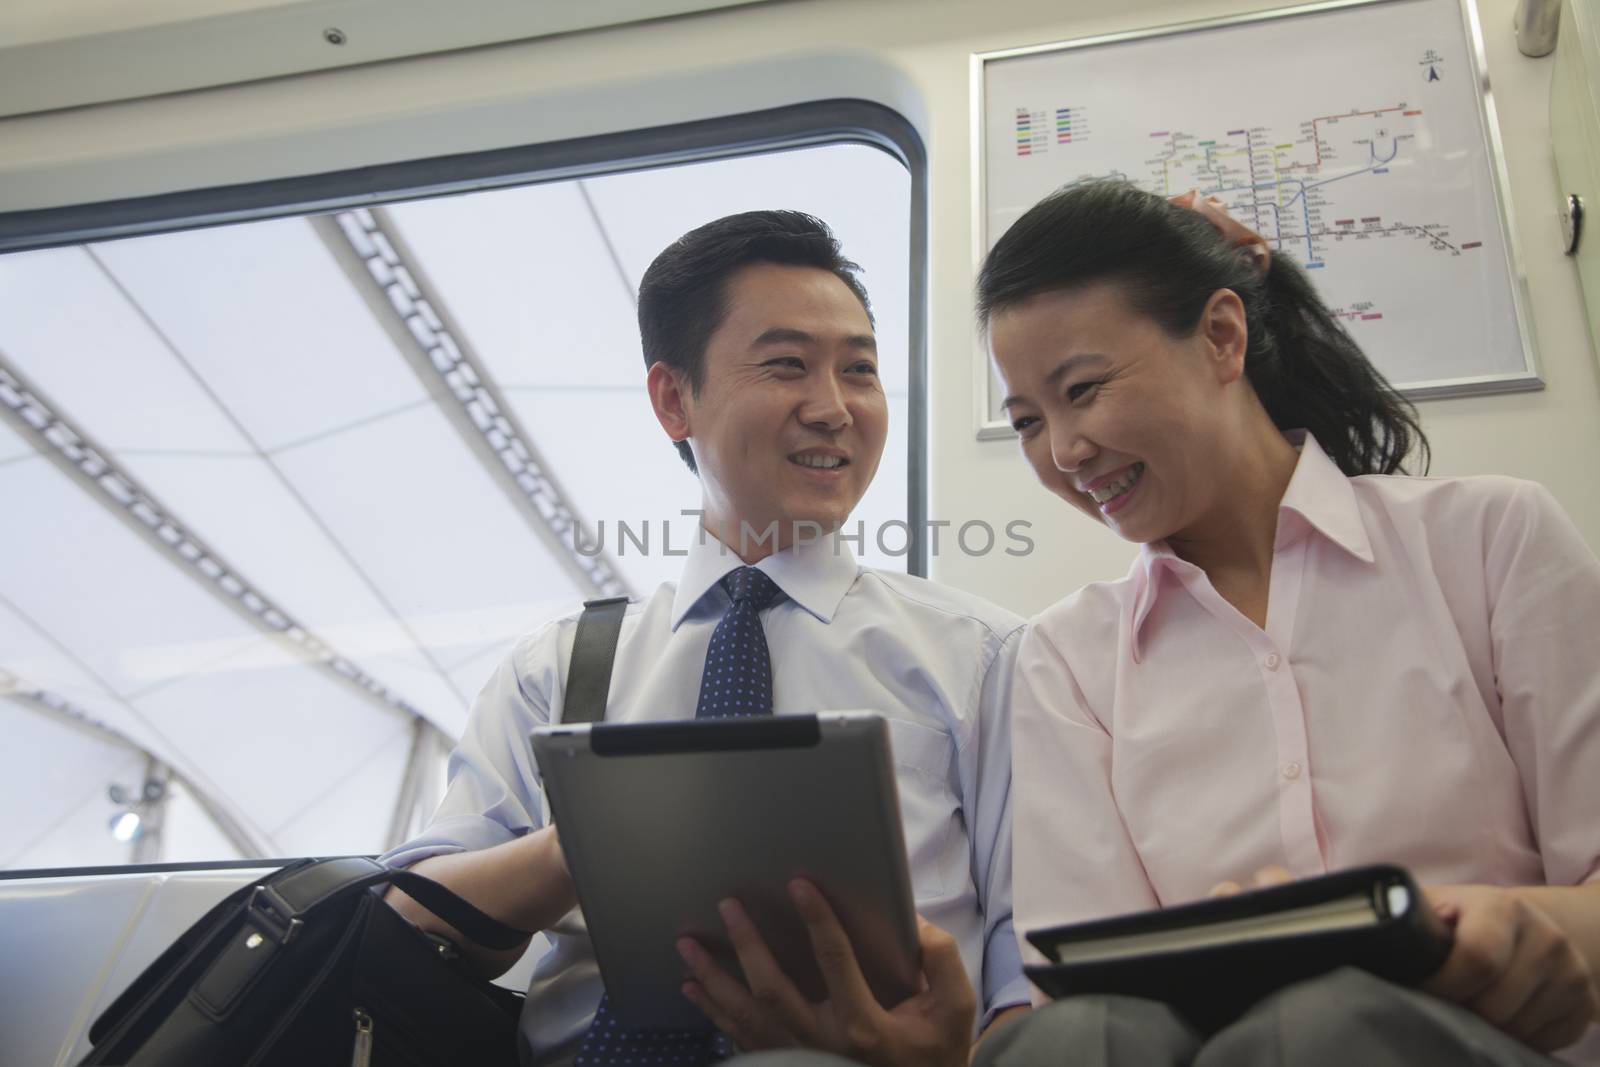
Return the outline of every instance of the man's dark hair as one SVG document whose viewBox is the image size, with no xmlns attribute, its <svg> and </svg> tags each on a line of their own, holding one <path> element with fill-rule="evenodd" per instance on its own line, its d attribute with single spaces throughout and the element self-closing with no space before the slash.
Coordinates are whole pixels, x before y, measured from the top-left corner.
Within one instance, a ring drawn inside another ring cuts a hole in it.
<svg viewBox="0 0 1600 1067">
<path fill-rule="evenodd" d="M 869 298 L 857 275 L 861 268 L 843 255 L 840 244 L 824 221 L 802 212 L 775 210 L 740 213 L 712 221 L 678 238 L 655 258 L 641 280 L 638 301 L 638 319 L 646 367 L 662 362 L 686 375 L 695 396 L 704 382 L 704 352 L 711 337 L 726 317 L 726 282 L 742 268 L 761 263 L 818 268 L 836 275 L 859 300 L 872 321 Z M 697 468 L 687 442 L 676 442 L 677 450 L 693 472 Z"/>
</svg>

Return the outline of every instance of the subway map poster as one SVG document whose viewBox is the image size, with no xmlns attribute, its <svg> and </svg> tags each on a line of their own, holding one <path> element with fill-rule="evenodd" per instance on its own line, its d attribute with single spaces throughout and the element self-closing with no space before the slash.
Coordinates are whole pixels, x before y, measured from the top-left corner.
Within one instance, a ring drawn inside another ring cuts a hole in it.
<svg viewBox="0 0 1600 1067">
<path fill-rule="evenodd" d="M 1166 196 L 1194 190 L 1220 199 L 1229 211 L 1306 269 L 1328 305 L 1393 383 L 1416 396 L 1539 386 L 1519 321 L 1518 280 L 1508 248 L 1479 75 L 1466 19 L 1457 0 L 1389 0 L 1382 2 L 1294 9 L 1261 17 L 991 54 L 975 62 L 982 144 L 977 220 L 983 252 L 1034 202 L 1058 187 L 1084 177 L 1118 176 Z"/>
</svg>

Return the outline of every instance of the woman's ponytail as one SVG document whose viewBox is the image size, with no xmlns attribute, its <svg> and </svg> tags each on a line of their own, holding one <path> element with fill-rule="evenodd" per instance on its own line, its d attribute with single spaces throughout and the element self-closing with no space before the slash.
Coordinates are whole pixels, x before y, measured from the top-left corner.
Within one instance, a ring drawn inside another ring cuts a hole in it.
<svg viewBox="0 0 1600 1067">
<path fill-rule="evenodd" d="M 1272 420 L 1280 429 L 1305 428 L 1346 475 L 1404 473 L 1406 456 L 1417 449 L 1420 474 L 1428 469 L 1429 449 L 1412 405 L 1388 384 L 1333 314 L 1322 303 L 1304 271 L 1282 254 L 1273 256 L 1261 288 L 1263 344 L 1250 344 L 1246 357 L 1246 374 Z"/>
</svg>

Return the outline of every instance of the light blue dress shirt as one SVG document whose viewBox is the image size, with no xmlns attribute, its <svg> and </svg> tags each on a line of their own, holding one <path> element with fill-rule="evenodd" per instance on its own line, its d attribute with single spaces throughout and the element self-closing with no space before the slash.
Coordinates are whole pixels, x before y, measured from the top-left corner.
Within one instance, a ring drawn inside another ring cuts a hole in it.
<svg viewBox="0 0 1600 1067">
<path fill-rule="evenodd" d="M 760 614 L 771 652 L 775 711 L 783 715 L 858 708 L 877 711 L 888 717 L 917 911 L 955 938 L 983 1008 L 980 1027 L 998 1010 L 1030 999 L 1012 926 L 1009 695 L 1023 620 L 978 598 L 907 575 L 862 568 L 845 545 L 829 539 L 775 554 L 757 564 L 785 593 Z M 565 673 L 573 645 L 577 613 L 547 624 L 520 641 L 477 698 L 461 743 L 450 758 L 448 792 L 427 831 L 382 858 L 404 867 L 436 854 L 494 846 L 546 825 L 551 816 L 528 739 L 533 727 L 561 721 Z M 680 584 L 665 583 L 626 610 L 606 710 L 610 723 L 692 718 L 709 639 L 729 600 L 717 582 L 742 561 L 709 535 L 690 546 Z M 547 932 L 552 946 L 535 967 L 522 1024 L 525 1057 L 534 1059 L 584 1032 L 602 995 L 602 984 L 581 914 L 575 909 Z"/>
</svg>

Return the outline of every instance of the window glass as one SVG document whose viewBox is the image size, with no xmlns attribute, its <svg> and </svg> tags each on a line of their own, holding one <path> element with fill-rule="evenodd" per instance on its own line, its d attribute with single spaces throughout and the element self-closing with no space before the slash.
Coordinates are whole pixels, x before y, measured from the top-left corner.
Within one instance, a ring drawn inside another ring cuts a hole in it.
<svg viewBox="0 0 1600 1067">
<path fill-rule="evenodd" d="M 672 523 L 675 550 L 687 543 L 699 486 L 660 431 L 648 404 L 633 308 L 639 277 L 654 255 L 679 234 L 720 215 L 757 208 L 798 208 L 827 220 L 863 271 L 875 310 L 892 431 L 876 480 L 855 518 L 865 524 L 864 564 L 905 569 L 903 531 L 875 532 L 907 514 L 909 173 L 877 148 L 838 144 L 416 201 L 315 217 L 286 218 L 0 256 L 0 653 L 0 724 L 19 769 L 0 779 L 0 838 L 0 868 L 379 852 L 424 817 L 444 788 L 438 762 L 463 727 L 472 698 L 517 637 L 603 588 L 641 594 L 676 576 L 682 559 L 664 554 L 664 523 Z M 575 516 L 587 533 L 605 524 L 605 553 L 577 558 L 546 531 Z M 397 812 L 409 766 L 424 765 L 416 813 Z M 651 528 L 649 552 L 617 539 L 617 523 Z M 434 735 L 415 744 L 418 717 Z"/>
</svg>

